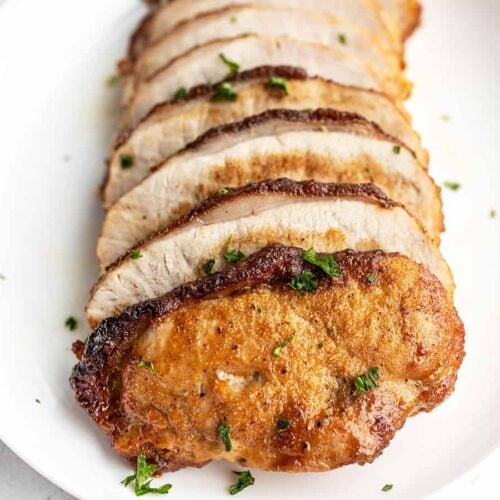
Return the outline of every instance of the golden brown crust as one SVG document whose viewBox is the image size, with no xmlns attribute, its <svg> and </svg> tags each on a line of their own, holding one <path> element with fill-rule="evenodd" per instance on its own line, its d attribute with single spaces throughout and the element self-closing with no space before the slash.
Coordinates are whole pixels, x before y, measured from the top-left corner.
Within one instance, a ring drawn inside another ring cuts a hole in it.
<svg viewBox="0 0 500 500">
<path fill-rule="evenodd" d="M 211 460 L 225 459 L 268 470 L 301 471 L 325 470 L 350 463 L 366 463 L 378 456 L 409 415 L 435 408 L 452 390 L 463 355 L 463 326 L 440 283 L 425 268 L 402 256 L 380 252 L 341 252 L 333 256 L 343 270 L 339 278 L 327 278 L 320 269 L 303 261 L 303 249 L 274 246 L 261 251 L 228 270 L 180 287 L 157 300 L 137 304 L 118 316 L 103 321 L 89 337 L 82 361 L 76 365 L 70 380 L 78 402 L 113 440 L 113 447 L 132 460 L 142 451 L 163 470 L 175 470 L 188 465 L 201 466 Z M 286 285 L 291 278 L 305 271 L 312 272 L 319 284 L 318 292 L 302 296 Z M 353 379 L 374 365 L 380 368 L 378 388 L 362 395 L 353 390 Z M 221 422 L 230 426 L 233 450 L 226 453 L 216 431 Z M 289 337 L 294 337 L 278 357 L 272 353 L 275 347 Z M 277 420 L 281 418 L 289 421 L 288 429 L 277 433 Z M 153 362 L 155 372 L 137 365 L 139 360 Z"/>
</svg>

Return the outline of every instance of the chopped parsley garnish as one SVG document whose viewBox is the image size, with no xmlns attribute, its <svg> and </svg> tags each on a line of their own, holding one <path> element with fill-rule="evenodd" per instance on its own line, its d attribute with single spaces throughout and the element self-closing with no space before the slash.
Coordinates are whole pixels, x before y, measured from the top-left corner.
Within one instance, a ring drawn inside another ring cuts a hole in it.
<svg viewBox="0 0 500 500">
<path fill-rule="evenodd" d="M 217 430 L 217 431 L 223 442 L 225 447 L 225 449 L 227 452 L 231 451 L 232 447 L 232 443 L 230 437 L 230 427 L 226 425 L 220 425 Z"/>
<path fill-rule="evenodd" d="M 367 275 L 365 280 L 371 284 L 372 284 L 376 283 L 377 279 L 378 278 L 374 275 Z"/>
<path fill-rule="evenodd" d="M 283 348 L 287 346 L 293 339 L 293 336 L 286 339 L 276 347 L 273 350 L 273 355 L 276 357 L 280 357 L 281 352 Z"/>
<path fill-rule="evenodd" d="M 131 251 L 130 254 L 129 253 L 131 259 L 136 260 L 142 258 L 143 256 L 142 252 L 138 249 L 135 249 Z"/>
<path fill-rule="evenodd" d="M 334 260 L 333 256 L 329 254 L 319 257 L 313 248 L 311 248 L 304 252 L 302 256 L 305 261 L 310 263 L 322 269 L 328 276 L 333 277 L 337 277 L 341 276 L 341 270 L 339 264 Z"/>
<path fill-rule="evenodd" d="M 288 89 L 287 80 L 283 78 L 277 77 L 271 77 L 266 83 L 266 88 L 271 89 L 277 88 L 281 90 L 282 91 L 284 95 L 288 95 Z"/>
<path fill-rule="evenodd" d="M 256 309 L 259 314 L 261 314 L 263 311 L 261 307 L 259 306 L 258 305 Z"/>
<path fill-rule="evenodd" d="M 450 120 L 450 116 L 446 114 L 442 114 L 444 115 L 440 115 L 442 116 L 440 117 L 442 121 L 448 121 Z"/>
<path fill-rule="evenodd" d="M 393 153 L 396 154 L 400 154 L 401 148 L 401 146 L 399 145 L 394 145 L 392 149 Z"/>
<path fill-rule="evenodd" d="M 324 343 L 323 342 L 319 342 L 317 345 L 318 349 L 319 349 L 324 347 Z"/>
<path fill-rule="evenodd" d="M 277 432 L 280 433 L 285 431 L 289 426 L 289 421 L 286 419 L 281 418 L 277 420 Z"/>
<path fill-rule="evenodd" d="M 120 164 L 122 169 L 128 169 L 134 166 L 134 157 L 131 155 L 121 155 L 120 158 Z"/>
<path fill-rule="evenodd" d="M 112 74 L 108 76 L 106 80 L 106 84 L 110 86 L 114 86 L 118 84 L 121 80 L 121 76 L 118 74 Z"/>
<path fill-rule="evenodd" d="M 367 372 L 361 375 L 357 376 L 354 380 L 354 385 L 356 392 L 362 392 L 364 393 L 377 387 L 377 380 L 379 377 L 379 367 L 373 367 L 369 368 Z"/>
<path fill-rule="evenodd" d="M 218 85 L 214 94 L 211 99 L 213 101 L 221 101 L 225 100 L 230 101 L 234 101 L 237 99 L 238 95 L 231 84 L 228 82 L 223 82 Z"/>
<path fill-rule="evenodd" d="M 230 193 L 229 189 L 225 187 L 223 188 L 221 188 L 218 192 L 219 195 L 226 195 Z"/>
<path fill-rule="evenodd" d="M 136 496 L 141 496 L 148 493 L 163 494 L 167 494 L 173 485 L 169 484 L 165 484 L 157 489 L 150 486 L 152 476 L 158 467 L 154 464 L 148 464 L 146 460 L 146 455 L 141 452 L 137 458 L 137 465 L 134 474 L 128 476 L 120 482 L 125 486 L 127 486 L 134 482 L 134 487 Z"/>
<path fill-rule="evenodd" d="M 221 53 L 220 55 L 219 53 L 219 57 L 222 61 L 228 68 L 229 70 L 229 75 L 227 76 L 234 76 L 239 72 L 240 66 L 239 64 L 234 61 L 231 60 L 226 57 L 225 54 Z"/>
<path fill-rule="evenodd" d="M 461 184 L 457 182 L 449 181 L 445 181 L 444 184 L 445 187 L 453 191 L 457 191 L 461 188 Z"/>
<path fill-rule="evenodd" d="M 137 364 L 138 367 L 145 367 L 150 369 L 152 373 L 157 373 L 153 363 L 149 361 L 147 361 L 139 360 Z"/>
<path fill-rule="evenodd" d="M 238 480 L 236 484 L 230 486 L 229 491 L 230 495 L 234 495 L 240 492 L 247 487 L 253 485 L 255 481 L 255 479 L 252 475 L 250 471 L 234 471 L 232 472 L 238 476 Z"/>
<path fill-rule="evenodd" d="M 391 490 L 392 488 L 393 490 L 393 484 L 386 484 L 382 487 L 381 491 L 386 492 Z"/>
<path fill-rule="evenodd" d="M 307 292 L 313 292 L 317 290 L 318 284 L 314 277 L 313 273 L 308 271 L 304 271 L 304 272 L 292 278 L 289 283 L 289 286 L 293 289 L 303 294 Z"/>
<path fill-rule="evenodd" d="M 185 100 L 188 94 L 187 89 L 184 87 L 182 87 L 178 89 L 174 95 L 174 100 Z"/>
<path fill-rule="evenodd" d="M 338 35 L 338 40 L 340 44 L 345 45 L 347 44 L 347 38 L 345 34 L 342 33 Z"/>
<path fill-rule="evenodd" d="M 243 259 L 245 258 L 245 254 L 240 250 L 235 250 L 237 249 L 230 250 L 228 247 L 228 249 L 224 254 L 225 259 L 228 263 L 235 264 L 239 262 Z"/>
<path fill-rule="evenodd" d="M 237 17 L 235 16 L 231 16 L 230 21 L 230 22 L 234 24 L 235 23 L 237 22 Z"/>
<path fill-rule="evenodd" d="M 41 401 L 39 399 L 35 399 L 35 401 L 37 404 L 41 404 Z"/>
<path fill-rule="evenodd" d="M 494 210 L 490 210 L 489 214 L 490 218 L 495 218 L 497 214 L 498 213 Z M 5 279 L 1 276 L 0 274 L 0 278 Z"/>
<path fill-rule="evenodd" d="M 213 274 L 213 269 L 215 262 L 215 258 L 212 258 L 205 262 L 205 263 L 203 266 L 203 268 L 206 274 L 209 276 Z"/>
<path fill-rule="evenodd" d="M 77 329 L 78 325 L 78 323 L 76 319 L 72 316 L 71 316 L 67 318 L 65 322 L 65 326 L 71 331 L 73 331 Z"/>
</svg>

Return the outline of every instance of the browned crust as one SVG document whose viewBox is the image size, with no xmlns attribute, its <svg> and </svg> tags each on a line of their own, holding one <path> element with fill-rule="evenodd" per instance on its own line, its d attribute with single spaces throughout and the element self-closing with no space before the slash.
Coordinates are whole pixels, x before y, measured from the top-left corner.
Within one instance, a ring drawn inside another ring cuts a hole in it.
<svg viewBox="0 0 500 500">
<path fill-rule="evenodd" d="M 305 271 L 311 271 L 322 284 L 329 282 L 330 286 L 341 286 L 350 278 L 364 280 L 384 256 L 397 254 L 386 254 L 381 251 L 359 252 L 348 250 L 333 254 L 342 269 L 342 277 L 327 279 L 320 269 L 304 261 L 302 257 L 304 249 L 274 245 L 265 248 L 247 258 L 237 265 L 217 273 L 181 286 L 159 298 L 143 302 L 128 308 L 120 315 L 103 320 L 91 334 L 87 340 L 82 360 L 74 367 L 70 379 L 70 383 L 78 402 L 101 427 L 108 433 L 114 432 L 114 423 L 121 417 L 109 385 L 114 375 L 120 370 L 121 362 L 135 340 L 147 327 L 186 304 L 224 294 L 224 295 L 262 286 L 285 284 L 293 277 Z M 378 195 L 375 187 L 367 188 Z M 312 183 L 309 187 L 316 189 Z"/>
<path fill-rule="evenodd" d="M 240 121 L 222 125 L 212 128 L 187 145 L 182 151 L 197 149 L 210 141 L 219 137 L 240 133 L 251 129 L 255 127 L 274 120 L 292 123 L 312 123 L 321 126 L 333 126 L 340 127 L 351 126 L 353 133 L 361 134 L 376 138 L 380 140 L 387 140 L 407 149 L 413 154 L 413 152 L 404 144 L 396 138 L 387 134 L 375 123 L 366 119 L 362 116 L 356 113 L 345 112 L 329 108 L 321 108 L 314 110 L 273 109 L 267 110 L 259 114 L 248 117 Z M 158 167 L 154 167 L 150 170 L 154 171 Z"/>
<path fill-rule="evenodd" d="M 337 198 L 363 200 L 368 203 L 374 203 L 384 208 L 390 208 L 402 205 L 389 199 L 380 188 L 372 184 L 357 184 L 323 183 L 312 180 L 298 182 L 285 178 L 268 180 L 236 188 L 227 188 L 227 194 L 217 193 L 206 199 L 186 214 L 162 230 L 155 233 L 132 247 L 129 251 L 142 247 L 163 236 L 176 230 L 180 229 L 211 211 L 245 197 L 256 196 L 266 196 L 282 194 L 294 198 Z M 128 252 L 106 267 L 106 272 L 112 271 L 130 257 Z M 93 288 L 95 290 L 105 275 L 104 274 Z"/>
<path fill-rule="evenodd" d="M 413 1 L 409 7 L 411 10 L 411 15 L 409 19 L 409 23 L 405 27 L 403 34 L 403 40 L 405 41 L 411 36 L 412 36 L 416 29 L 420 26 L 421 22 L 423 8 L 419 1 Z"/>
</svg>

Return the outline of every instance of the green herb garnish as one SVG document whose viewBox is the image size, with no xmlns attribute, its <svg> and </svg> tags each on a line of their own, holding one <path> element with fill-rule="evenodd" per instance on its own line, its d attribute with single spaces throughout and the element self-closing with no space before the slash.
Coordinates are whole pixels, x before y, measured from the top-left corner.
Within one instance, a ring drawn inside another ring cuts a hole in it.
<svg viewBox="0 0 500 500">
<path fill-rule="evenodd" d="M 293 340 L 293 336 L 286 339 L 276 347 L 273 350 L 273 355 L 276 357 L 280 357 L 281 352 L 283 348 L 287 345 Z"/>
<path fill-rule="evenodd" d="M 157 373 L 153 363 L 149 361 L 147 361 L 139 360 L 137 364 L 138 367 L 145 367 L 150 369 L 152 373 Z"/>
<path fill-rule="evenodd" d="M 142 258 L 143 256 L 142 252 L 138 249 L 133 249 L 135 250 L 131 250 L 129 255 L 131 259 L 136 260 Z"/>
<path fill-rule="evenodd" d="M 290 280 L 289 285 L 291 288 L 303 294 L 307 292 L 313 292 L 317 290 L 318 284 L 314 277 L 313 273 L 306 271 L 294 277 Z"/>
<path fill-rule="evenodd" d="M 78 325 L 78 323 L 76 319 L 72 316 L 71 316 L 67 318 L 65 322 L 65 326 L 71 331 L 73 331 L 77 329 Z"/>
<path fill-rule="evenodd" d="M 490 218 L 495 218 L 497 214 L 495 210 L 490 210 L 489 214 Z"/>
<path fill-rule="evenodd" d="M 178 101 L 179 100 L 183 100 L 187 98 L 188 92 L 186 88 L 184 87 L 182 87 L 178 89 L 174 95 L 174 100 Z"/>
<path fill-rule="evenodd" d="M 396 154 L 400 154 L 401 148 L 401 146 L 399 145 L 394 145 L 392 149 L 393 153 Z"/>
<path fill-rule="evenodd" d="M 319 342 L 317 345 L 318 350 L 319 349 L 324 347 L 324 343 L 323 342 Z"/>
<path fill-rule="evenodd" d="M 277 432 L 280 433 L 285 431 L 289 426 L 289 421 L 286 419 L 281 418 L 277 420 Z"/>
<path fill-rule="evenodd" d="M 239 72 L 240 66 L 239 64 L 229 59 L 225 56 L 226 55 L 222 53 L 218 55 L 220 56 L 219 57 L 226 66 L 228 67 L 229 71 L 229 75 L 227 75 L 231 77 L 234 76 Z"/>
<path fill-rule="evenodd" d="M 445 181 L 444 184 L 445 187 L 453 191 L 457 191 L 461 188 L 461 184 L 457 182 L 449 181 Z"/>
<path fill-rule="evenodd" d="M 137 465 L 134 474 L 128 476 L 120 482 L 125 486 L 127 486 L 133 482 L 135 482 L 134 487 L 136 496 L 141 496 L 148 493 L 163 494 L 167 494 L 173 485 L 169 484 L 165 484 L 157 489 L 150 486 L 152 479 L 150 479 L 158 467 L 154 464 L 148 464 L 146 460 L 146 455 L 141 452 L 137 458 Z"/>
<path fill-rule="evenodd" d="M 225 449 L 227 452 L 231 451 L 232 447 L 232 443 L 230 437 L 230 427 L 226 425 L 220 425 L 217 430 L 217 431 L 223 442 L 225 447 Z"/>
<path fill-rule="evenodd" d="M 255 480 L 250 471 L 234 471 L 232 472 L 238 476 L 238 481 L 235 485 L 230 486 L 229 491 L 232 496 L 240 492 L 245 488 L 254 484 Z"/>
<path fill-rule="evenodd" d="M 261 307 L 259 306 L 258 305 L 256 309 L 259 314 L 261 314 L 263 311 Z"/>
<path fill-rule="evenodd" d="M 228 82 L 223 82 L 218 85 L 214 94 L 211 99 L 213 101 L 221 101 L 225 100 L 230 101 L 234 101 L 237 99 L 238 95 L 231 84 Z"/>
<path fill-rule="evenodd" d="M 121 80 L 121 76 L 118 74 L 110 74 L 106 79 L 106 84 L 110 86 L 114 86 L 120 82 Z"/>
<path fill-rule="evenodd" d="M 224 187 L 225 188 L 221 188 L 218 192 L 219 195 L 228 195 L 230 192 L 228 188 Z"/>
<path fill-rule="evenodd" d="M 337 277 L 341 276 L 341 270 L 339 264 L 334 260 L 333 256 L 329 254 L 319 257 L 313 248 L 311 248 L 304 252 L 302 256 L 303 260 L 312 264 L 322 269 L 328 276 L 333 277 Z"/>
<path fill-rule="evenodd" d="M 450 116 L 446 114 L 442 114 L 444 115 L 440 115 L 442 116 L 440 117 L 442 121 L 448 121 L 450 120 Z"/>
<path fill-rule="evenodd" d="M 339 34 L 338 36 L 338 40 L 340 44 L 345 45 L 347 44 L 347 38 L 345 34 Z"/>
<path fill-rule="evenodd" d="M 288 95 L 288 89 L 287 80 L 283 78 L 277 77 L 271 77 L 266 83 L 266 88 L 271 89 L 277 88 L 281 90 L 282 91 L 284 95 Z"/>
<path fill-rule="evenodd" d="M 357 376 L 354 380 L 354 386 L 356 391 L 365 393 L 377 387 L 377 380 L 379 377 L 379 367 L 373 367 L 369 368 L 367 372 L 361 375 Z"/>
<path fill-rule="evenodd" d="M 41 404 L 41 401 L 39 399 L 35 399 L 35 401 L 37 404 Z"/>
<path fill-rule="evenodd" d="M 121 155 L 120 158 L 120 162 L 121 168 L 125 170 L 130 168 L 133 167 L 134 163 L 134 157 L 131 155 Z"/>
<path fill-rule="evenodd" d="M 391 490 L 392 488 L 393 490 L 393 484 L 386 484 L 382 487 L 381 491 L 386 492 Z"/>
<path fill-rule="evenodd" d="M 203 266 L 203 268 L 206 274 L 209 276 L 213 274 L 213 269 L 215 262 L 215 258 L 212 258 L 205 262 L 205 263 Z"/>
<path fill-rule="evenodd" d="M 230 250 L 228 249 L 224 254 L 224 256 L 228 263 L 235 264 L 239 262 L 243 259 L 245 258 L 245 254 L 240 250 L 235 250 L 237 249 Z"/>
<path fill-rule="evenodd" d="M 365 280 L 371 284 L 372 284 L 376 283 L 377 279 L 378 278 L 374 275 L 367 275 Z"/>
</svg>

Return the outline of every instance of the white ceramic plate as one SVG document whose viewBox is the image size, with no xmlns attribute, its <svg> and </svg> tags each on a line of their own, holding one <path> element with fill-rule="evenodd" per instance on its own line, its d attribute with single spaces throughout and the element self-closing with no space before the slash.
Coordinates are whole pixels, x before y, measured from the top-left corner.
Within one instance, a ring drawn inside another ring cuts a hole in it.
<svg viewBox="0 0 500 500">
<path fill-rule="evenodd" d="M 123 53 L 127 37 L 143 10 L 138 0 L 69 2 L 65 0 L 8 0 L 0 8 L 0 222 L 2 244 L 0 254 L 0 298 L 1 335 L 0 362 L 0 437 L 40 472 L 79 499 L 131 499 L 134 494 L 119 483 L 131 468 L 111 451 L 107 440 L 75 403 L 68 385 L 69 370 L 75 361 L 69 349 L 73 340 L 87 336 L 82 314 L 89 288 L 96 277 L 94 247 L 102 215 L 96 195 L 115 118 L 117 92 L 105 85 L 105 78 L 114 71 L 114 61 Z M 493 0 L 428 0 L 422 28 L 408 46 L 409 76 L 416 83 L 410 107 L 432 157 L 431 170 L 438 182 L 450 180 L 462 183 L 460 192 L 444 191 L 447 229 L 442 247 L 455 273 L 457 285 L 456 303 L 467 328 L 467 354 L 454 395 L 437 411 L 411 419 L 376 463 L 365 467 L 351 466 L 331 473 L 290 475 L 256 472 L 256 485 L 241 494 L 246 498 L 316 498 L 369 499 L 391 494 L 391 498 L 418 499 L 438 490 L 468 470 L 500 444 L 500 398 L 497 357 L 499 352 L 500 217 L 490 218 L 490 210 L 500 210 L 498 195 L 500 188 L 500 76 L 498 68 L 500 2 Z M 230 464 L 219 463 L 200 470 L 186 470 L 164 477 L 174 484 L 170 498 L 227 498 L 226 488 L 233 480 Z M 81 327 L 73 334 L 63 327 L 68 315 L 79 317 Z M 381 494 L 380 487 L 387 482 L 396 484 L 391 493 Z"/>
</svg>

